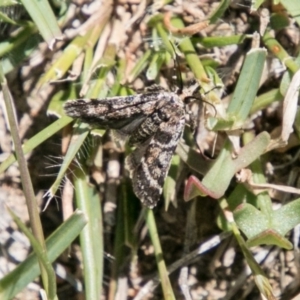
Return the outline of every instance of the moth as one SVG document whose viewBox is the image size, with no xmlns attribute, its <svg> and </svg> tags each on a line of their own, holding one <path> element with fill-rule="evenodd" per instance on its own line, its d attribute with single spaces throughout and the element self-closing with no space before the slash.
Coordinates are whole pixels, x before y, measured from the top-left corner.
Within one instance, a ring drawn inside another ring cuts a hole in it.
<svg viewBox="0 0 300 300">
<path fill-rule="evenodd" d="M 182 135 L 186 122 L 186 116 L 190 114 L 186 108 L 185 100 L 191 98 L 200 85 L 196 84 L 183 92 L 181 89 L 176 92 L 170 92 L 158 85 L 154 85 L 146 89 L 145 92 L 136 95 L 112 97 L 101 99 L 86 99 L 68 100 L 64 105 L 64 110 L 68 116 L 79 119 L 98 128 L 106 128 L 115 130 L 122 136 L 127 136 L 129 145 L 135 147 L 132 153 L 126 158 L 125 163 L 126 167 L 129 171 L 133 184 L 133 188 L 134 192 L 144 205 L 150 208 L 155 207 L 161 196 L 164 182 L 169 170 L 172 157 Z"/>
</svg>

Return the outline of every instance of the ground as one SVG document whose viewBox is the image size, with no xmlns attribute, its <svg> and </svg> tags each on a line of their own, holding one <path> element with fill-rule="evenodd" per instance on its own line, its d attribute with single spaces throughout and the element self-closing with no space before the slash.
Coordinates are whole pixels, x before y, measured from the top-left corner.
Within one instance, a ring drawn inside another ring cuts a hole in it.
<svg viewBox="0 0 300 300">
<path fill-rule="evenodd" d="M 271 28 L 271 33 L 292 58 L 299 55 L 300 31 L 296 21 L 282 5 L 275 6 L 268 1 L 257 11 L 250 11 L 250 2 L 231 2 L 213 24 L 204 23 L 220 8 L 218 0 L 176 1 L 167 4 L 134 0 L 108 2 L 79 0 L 69 4 L 65 8 L 53 5 L 53 9 L 61 27 L 64 39 L 57 41 L 52 51 L 38 33 L 28 34 L 28 41 L 22 46 L 31 51 L 26 58 L 19 61 L 17 51 L 6 52 L 3 58 L 17 63 L 11 70 L 5 70 L 9 88 L 14 99 L 19 125 L 19 137 L 25 142 L 55 121 L 62 110 L 63 101 L 80 97 L 81 87 L 89 89 L 82 97 L 94 98 L 98 82 L 106 82 L 97 92 L 102 95 L 103 91 L 140 92 L 155 82 L 174 92 L 181 83 L 180 78 L 171 76 L 181 70 L 185 87 L 196 79 L 215 90 L 214 74 L 219 78 L 224 86 L 216 91 L 222 100 L 221 107 L 226 107 L 235 88 L 246 56 L 253 47 L 252 34 L 257 30 L 264 36 L 264 19 Z M 186 162 L 179 149 L 171 169 L 176 180 L 164 190 L 170 193 L 161 199 L 153 211 L 163 256 L 170 275 L 170 280 L 176 299 L 263 299 L 236 238 L 222 230 L 220 224 L 221 206 L 219 201 L 210 197 L 198 197 L 188 202 L 183 200 L 184 189 L 190 174 L 202 178 L 194 169 L 199 162 Z M 106 132 L 102 138 L 91 136 L 85 147 L 87 153 L 78 158 L 87 175 L 86 180 L 98 195 L 103 210 L 104 272 L 102 299 L 161 299 L 165 296 L 160 285 L 154 247 L 143 218 L 143 207 L 132 191 L 132 184 L 124 164 L 129 148 Z M 75 167 L 71 167 L 50 205 L 45 208 L 47 197 L 43 197 L 55 180 L 66 151 L 72 125 L 69 124 L 29 152 L 26 156 L 46 238 L 60 225 L 73 208 L 73 174 Z M 0 260 L 1 277 L 6 275 L 29 255 L 31 248 L 29 241 L 13 221 L 6 207 L 12 209 L 27 226 L 29 221 L 18 165 L 14 163 L 1 173 L 0 190 L 1 221 L 0 240 L 1 245 Z M 276 299 L 300 299 L 299 275 L 298 226 L 285 236 L 293 243 L 295 250 L 285 250 L 279 247 L 262 245 L 251 248 L 251 253 L 266 274 Z M 266 180 L 270 183 L 297 187 L 297 179 L 291 178 L 291 174 L 298 178 L 299 142 L 298 134 L 292 134 L 286 146 L 260 156 Z M 55 262 L 59 299 L 84 299 L 83 257 L 78 238 Z M 219 106 L 211 100 L 209 94 L 202 104 L 202 115 L 196 129 L 195 141 L 188 127 L 181 143 L 189 145 L 205 163 L 215 160 L 221 150 L 226 134 L 220 131 L 217 136 L 206 128 L 206 110 L 212 115 L 220 113 Z M 264 130 L 274 136 L 280 129 L 283 115 L 281 94 L 267 105 L 250 113 L 243 125 L 243 131 L 257 135 Z M 258 97 L 279 89 L 281 93 L 291 81 L 281 79 L 286 72 L 285 60 L 275 55 L 266 41 L 260 40 L 258 47 L 267 47 L 266 66 L 261 79 Z M 212 69 L 208 82 L 193 72 L 180 46 L 188 38 L 192 39 L 198 58 Z M 1 93 L 0 130 L 0 158 L 2 163 L 14 150 L 4 104 Z M 18 294 L 15 299 L 39 299 L 40 282 L 38 278 Z M 72 61 L 70 70 L 66 65 L 71 54 L 66 55 L 67 46 L 78 36 L 84 37 L 91 30 L 91 36 L 81 44 L 72 45 L 80 53 Z M 299 197 L 272 190 L 270 193 L 274 209 Z M 18 6 L 4 11 L 17 20 L 31 20 L 26 11 Z M 4 43 L 19 28 L 6 26 L 2 23 L 0 43 Z M 169 54 L 157 23 L 162 25 L 177 55 Z M 179 31 L 169 21 L 176 16 L 184 23 L 185 30 Z M 236 179 L 232 178 L 225 195 L 229 196 L 236 186 Z M 90 163 L 91 149 L 99 149 L 96 163 Z M 240 36 L 240 41 L 225 42 L 225 37 Z M 51 66 L 62 57 L 64 58 L 50 75 Z M 206 37 L 217 37 L 212 47 Z M 142 55 L 145 55 L 144 67 L 138 68 Z M 200 247 L 207 247 L 198 255 L 194 253 Z M 171 201 L 166 212 L 165 198 Z M 128 215 L 120 214 L 126 206 Z M 278 19 L 287 22 L 280 27 Z M 50 76 L 44 83 L 45 73 Z M 103 25 L 104 30 L 97 31 Z"/>
</svg>

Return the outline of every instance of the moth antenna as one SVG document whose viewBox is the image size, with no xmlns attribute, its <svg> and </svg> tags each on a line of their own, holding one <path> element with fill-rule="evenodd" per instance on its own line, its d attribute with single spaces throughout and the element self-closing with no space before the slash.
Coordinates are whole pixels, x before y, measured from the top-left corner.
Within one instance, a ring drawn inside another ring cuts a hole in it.
<svg viewBox="0 0 300 300">
<path fill-rule="evenodd" d="M 209 105 L 214 109 L 215 113 L 214 117 L 216 117 L 217 113 L 217 111 L 214 105 L 211 103 L 205 100 L 201 97 L 201 96 L 200 94 L 200 98 L 195 96 L 188 96 L 184 98 L 184 101 L 189 101 L 191 99 L 195 99 L 203 102 Z M 208 91 L 203 94 L 206 95 L 212 91 L 221 87 L 217 85 L 215 86 L 211 89 Z"/>
<path fill-rule="evenodd" d="M 186 102 L 186 100 L 195 99 L 203 102 L 209 105 L 214 109 L 215 113 L 214 117 L 216 117 L 217 113 L 217 111 L 214 105 L 211 103 L 201 98 L 193 96 L 189 96 L 184 99 Z"/>
</svg>

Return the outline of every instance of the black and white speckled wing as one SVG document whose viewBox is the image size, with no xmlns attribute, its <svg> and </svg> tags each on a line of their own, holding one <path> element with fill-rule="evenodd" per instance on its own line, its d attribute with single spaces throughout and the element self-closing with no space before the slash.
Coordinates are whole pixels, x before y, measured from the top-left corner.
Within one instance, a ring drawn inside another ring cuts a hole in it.
<svg viewBox="0 0 300 300">
<path fill-rule="evenodd" d="M 182 134 L 185 124 L 185 115 L 183 107 L 169 103 L 165 107 L 169 114 L 169 118 L 167 121 L 161 122 L 156 131 L 147 141 L 136 148 L 126 159 L 126 164 L 133 182 L 133 190 L 142 203 L 150 208 L 154 208 L 159 200 L 161 196 L 164 182 L 170 167 L 172 157 Z"/>
<path fill-rule="evenodd" d="M 86 99 L 70 100 L 65 103 L 64 107 L 66 114 L 72 117 L 81 119 L 85 122 L 101 128 L 108 128 L 116 130 L 121 136 L 129 135 L 129 144 L 137 148 L 126 158 L 126 164 L 133 182 L 133 188 L 135 193 L 140 199 L 143 204 L 151 208 L 155 206 L 160 198 L 164 182 L 167 175 L 172 157 L 183 131 L 185 123 L 185 111 L 184 104 L 176 93 L 168 92 L 160 86 L 152 86 L 143 94 L 121 97 L 115 97 L 94 100 Z"/>
<path fill-rule="evenodd" d="M 78 118 L 87 123 L 95 126 L 98 128 L 108 128 L 118 130 L 120 130 L 122 134 L 131 134 L 145 119 L 159 108 L 158 103 L 169 93 L 160 89 L 160 90 L 148 92 L 147 93 L 129 96 L 121 96 L 102 99 L 86 99 L 68 100 L 64 105 L 64 109 L 67 115 L 74 118 Z"/>
</svg>

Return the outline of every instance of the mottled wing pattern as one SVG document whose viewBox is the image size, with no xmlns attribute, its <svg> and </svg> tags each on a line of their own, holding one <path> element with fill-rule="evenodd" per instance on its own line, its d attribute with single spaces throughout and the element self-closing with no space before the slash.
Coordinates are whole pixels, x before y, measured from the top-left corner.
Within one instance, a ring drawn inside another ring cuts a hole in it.
<svg viewBox="0 0 300 300">
<path fill-rule="evenodd" d="M 154 208 L 159 200 L 161 196 L 164 182 L 170 167 L 171 160 L 183 131 L 185 123 L 185 115 L 183 107 L 169 103 L 164 106 L 169 112 L 169 120 L 161 122 L 156 131 L 145 143 L 135 149 L 126 159 L 126 164 L 133 182 L 133 188 L 135 193 L 142 203 L 150 208 Z"/>
<path fill-rule="evenodd" d="M 155 206 L 160 198 L 164 182 L 167 175 L 172 157 L 183 131 L 185 123 L 185 111 L 184 104 L 176 93 L 168 92 L 157 85 L 146 90 L 146 93 L 132 96 L 120 97 L 113 97 L 101 100 L 101 99 L 92 100 L 88 99 L 69 100 L 65 103 L 64 108 L 67 115 L 75 118 L 79 118 L 85 122 L 94 125 L 98 127 L 114 129 L 122 135 L 129 135 L 129 144 L 137 147 L 126 159 L 126 164 L 133 182 L 133 188 L 135 193 L 140 199 L 143 204 L 151 208 Z"/>
<path fill-rule="evenodd" d="M 150 115 L 157 109 L 157 103 L 161 97 L 168 92 L 160 90 L 161 91 L 148 92 L 144 94 L 140 94 L 136 95 L 119 97 L 112 97 L 104 99 L 80 99 L 67 101 L 64 105 L 64 109 L 67 115 L 74 118 L 78 118 L 87 123 L 102 128 L 107 128 L 121 130 L 123 134 L 129 134 L 134 130 Z"/>
</svg>

